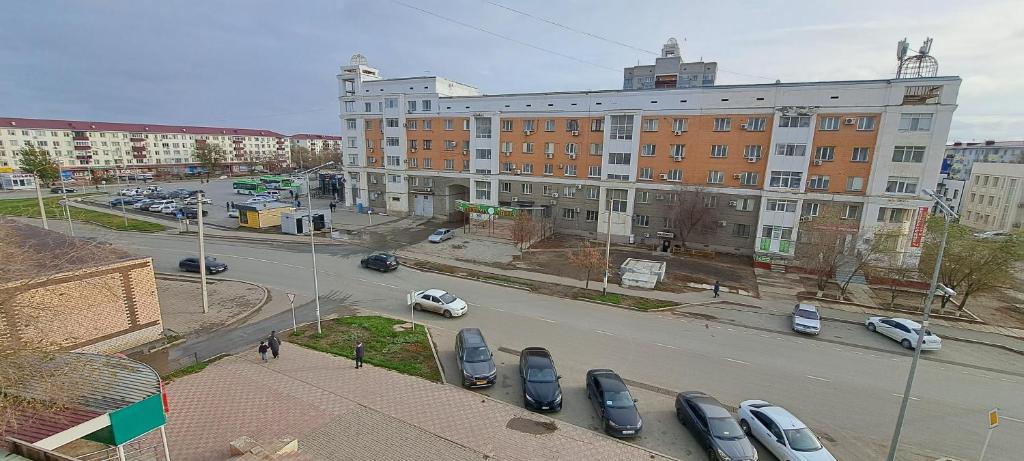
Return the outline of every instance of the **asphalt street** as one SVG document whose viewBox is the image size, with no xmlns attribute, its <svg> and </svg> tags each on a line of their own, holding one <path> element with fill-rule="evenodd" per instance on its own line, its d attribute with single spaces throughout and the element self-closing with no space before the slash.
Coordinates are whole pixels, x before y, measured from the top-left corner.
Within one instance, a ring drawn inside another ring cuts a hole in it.
<svg viewBox="0 0 1024 461">
<path fill-rule="evenodd" d="M 586 402 L 583 381 L 587 368 L 612 368 L 629 381 L 644 419 L 645 430 L 635 443 L 684 459 L 703 459 L 702 451 L 673 417 L 673 394 L 682 390 L 704 390 L 732 407 L 744 399 L 759 398 L 784 406 L 810 425 L 839 460 L 883 459 L 893 427 L 911 358 L 896 344 L 851 324 L 827 322 L 821 339 L 790 335 L 781 314 L 709 307 L 697 314 L 643 313 L 533 294 L 525 291 L 402 268 L 386 275 L 358 268 L 358 260 L 368 249 L 346 245 L 318 246 L 319 277 L 325 316 L 343 304 L 404 318 L 411 316 L 404 297 L 410 289 L 443 288 L 471 303 L 466 317 L 448 320 L 432 314 L 416 313 L 416 320 L 431 325 L 448 379 L 457 377 L 453 352 L 454 333 L 465 326 L 481 327 L 499 363 L 498 386 L 480 392 L 521 405 L 516 352 L 526 346 L 544 346 L 551 350 L 563 380 L 565 409 L 552 417 L 596 430 L 597 419 Z M 987 410 L 997 406 L 1009 418 L 992 436 L 986 459 L 1017 459 L 1024 445 L 1024 381 L 1020 356 L 1007 357 L 987 347 L 948 342 L 942 351 L 929 355 L 920 365 L 898 459 L 975 459 L 985 438 Z M 230 265 L 227 276 L 312 295 L 309 246 L 209 240 L 206 253 Z M 116 245 L 153 257 L 157 271 L 176 272 L 178 259 L 196 254 L 196 239 L 169 235 L 118 234 Z M 169 353 L 182 357 L 198 351 L 233 350 L 252 346 L 270 330 L 290 327 L 290 314 L 284 314 L 193 341 Z M 300 307 L 300 318 L 312 318 L 311 305 Z M 762 450 L 762 459 L 773 459 Z"/>
</svg>

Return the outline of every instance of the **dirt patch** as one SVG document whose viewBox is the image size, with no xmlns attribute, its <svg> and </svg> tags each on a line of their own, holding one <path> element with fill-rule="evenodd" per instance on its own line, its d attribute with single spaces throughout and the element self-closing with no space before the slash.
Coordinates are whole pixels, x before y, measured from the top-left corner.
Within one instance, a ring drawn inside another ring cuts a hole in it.
<svg viewBox="0 0 1024 461">
<path fill-rule="evenodd" d="M 683 316 L 699 319 L 707 321 L 714 321 L 719 319 L 716 316 L 709 314 L 697 312 L 681 311 L 674 311 L 673 313 L 674 315 Z"/>
<path fill-rule="evenodd" d="M 539 421 L 521 417 L 513 417 L 506 423 L 506 428 L 525 433 L 535 435 L 544 435 L 552 433 L 558 429 L 557 424 L 552 421 Z"/>
</svg>

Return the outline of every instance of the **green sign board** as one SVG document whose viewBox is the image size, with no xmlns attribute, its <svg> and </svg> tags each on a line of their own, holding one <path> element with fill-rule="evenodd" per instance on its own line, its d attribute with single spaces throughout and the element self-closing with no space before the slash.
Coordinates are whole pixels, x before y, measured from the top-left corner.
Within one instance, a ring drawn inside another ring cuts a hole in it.
<svg viewBox="0 0 1024 461">
<path fill-rule="evenodd" d="M 467 213 L 476 213 L 502 217 L 514 217 L 518 215 L 521 210 L 510 207 L 504 207 L 482 204 L 475 204 L 457 199 L 456 204 L 459 211 Z"/>
</svg>

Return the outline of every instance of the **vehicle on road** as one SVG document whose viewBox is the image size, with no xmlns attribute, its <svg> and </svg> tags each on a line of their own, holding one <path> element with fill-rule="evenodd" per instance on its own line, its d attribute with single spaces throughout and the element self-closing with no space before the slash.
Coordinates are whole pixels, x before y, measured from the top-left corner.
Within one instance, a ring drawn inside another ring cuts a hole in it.
<svg viewBox="0 0 1024 461">
<path fill-rule="evenodd" d="M 126 189 L 119 190 L 118 195 L 125 196 L 134 196 L 141 195 L 142 192 L 141 189 L 135 188 L 126 188 Z"/>
<path fill-rule="evenodd" d="M 455 347 L 457 361 L 462 377 L 462 386 L 471 388 L 491 386 L 495 385 L 497 372 L 492 353 L 487 345 L 481 332 L 478 328 L 464 328 L 457 333 Z"/>
<path fill-rule="evenodd" d="M 77 189 L 71 187 L 63 186 L 55 186 L 50 189 L 51 193 L 72 193 L 77 192 Z"/>
<path fill-rule="evenodd" d="M 1010 236 L 1010 232 L 1004 231 L 987 231 L 973 234 L 975 238 L 984 239 L 988 239 L 997 240 L 1004 239 Z"/>
<path fill-rule="evenodd" d="M 557 372 L 550 352 L 542 347 L 527 347 L 520 352 L 520 375 L 523 393 L 523 403 L 525 408 L 537 411 L 560 411 L 563 405 L 562 394 L 559 381 L 561 377 Z"/>
<path fill-rule="evenodd" d="M 206 257 L 205 265 L 207 274 L 210 275 L 226 271 L 228 266 L 212 257 Z M 199 262 L 199 258 L 195 257 L 191 257 L 180 260 L 179 264 L 179 269 L 186 272 L 194 272 L 198 273 L 200 271 Z"/>
<path fill-rule="evenodd" d="M 193 196 L 188 198 L 184 200 L 184 204 L 187 205 L 196 205 L 200 202 L 198 198 Z M 202 203 L 205 204 L 211 204 L 212 200 L 208 198 L 204 197 L 202 199 Z"/>
<path fill-rule="evenodd" d="M 400 266 L 398 260 L 394 255 L 384 252 L 376 252 L 363 258 L 360 263 L 361 267 L 366 268 L 373 269 L 383 272 L 395 270 Z"/>
<path fill-rule="evenodd" d="M 268 196 L 256 196 L 246 200 L 245 204 L 246 203 L 248 204 L 261 203 L 268 203 L 274 201 L 274 199 Z"/>
<path fill-rule="evenodd" d="M 745 434 L 756 439 L 780 460 L 807 461 L 836 461 L 835 457 L 822 445 L 814 433 L 803 423 L 788 411 L 763 400 L 747 400 L 740 403 L 738 411 L 741 428 Z"/>
<path fill-rule="evenodd" d="M 162 205 L 159 209 L 160 214 L 175 214 L 180 209 L 179 204 L 173 203 Z"/>
<path fill-rule="evenodd" d="M 756 450 L 737 422 L 724 406 L 714 398 L 705 393 L 697 391 L 687 391 L 678 394 L 675 401 L 676 416 L 707 453 L 711 461 L 756 461 L 758 457 Z"/>
<path fill-rule="evenodd" d="M 800 303 L 794 307 L 792 318 L 792 328 L 794 332 L 816 335 L 820 334 L 821 330 L 821 318 L 817 306 L 812 304 Z"/>
<path fill-rule="evenodd" d="M 432 234 L 428 237 L 428 241 L 432 243 L 439 243 L 444 241 L 449 240 L 454 237 L 454 232 L 452 229 L 442 228 L 437 230 Z"/>
<path fill-rule="evenodd" d="M 467 303 L 451 294 L 439 289 L 430 289 L 426 290 L 413 292 L 411 298 L 412 307 L 416 310 L 424 310 L 442 314 L 445 318 L 458 317 L 464 315 L 467 311 Z"/>
<path fill-rule="evenodd" d="M 232 188 L 236 194 L 245 194 L 252 195 L 260 193 L 265 193 L 267 190 L 266 186 L 257 180 L 247 179 L 233 181 Z"/>
<path fill-rule="evenodd" d="M 230 208 L 228 211 L 228 217 L 233 218 L 238 218 L 239 216 L 239 212 L 237 208 Z"/>
<path fill-rule="evenodd" d="M 195 207 L 182 207 L 181 210 L 184 214 L 185 219 L 198 219 L 198 209 Z M 202 214 L 204 217 L 208 216 L 209 212 L 208 210 L 204 209 Z"/>
<path fill-rule="evenodd" d="M 888 337 L 898 342 L 906 349 L 913 349 L 917 343 L 918 337 L 921 333 L 922 329 L 922 325 L 910 319 L 883 317 L 876 316 L 867 318 L 865 325 L 869 331 L 876 332 Z M 941 350 L 941 339 L 928 330 L 924 330 L 923 339 L 921 350 Z"/>
<path fill-rule="evenodd" d="M 168 199 L 164 199 L 162 200 L 157 200 L 150 204 L 147 210 L 153 212 L 159 212 L 164 205 L 168 205 L 176 203 L 172 200 Z"/>
<path fill-rule="evenodd" d="M 149 206 L 156 202 L 156 200 L 150 199 L 143 199 L 131 205 L 136 209 L 144 210 L 148 210 Z"/>
<path fill-rule="evenodd" d="M 609 369 L 592 369 L 587 372 L 586 377 L 587 396 L 600 419 L 605 432 L 610 435 L 617 437 L 635 437 L 639 435 L 642 428 L 642 420 L 636 407 L 636 400 L 631 395 L 621 377 Z"/>
</svg>

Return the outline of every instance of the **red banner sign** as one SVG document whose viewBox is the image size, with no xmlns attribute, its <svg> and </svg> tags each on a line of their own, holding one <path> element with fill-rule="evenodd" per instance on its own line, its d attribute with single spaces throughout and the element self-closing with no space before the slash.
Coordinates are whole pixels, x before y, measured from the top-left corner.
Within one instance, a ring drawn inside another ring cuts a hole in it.
<svg viewBox="0 0 1024 461">
<path fill-rule="evenodd" d="M 914 225 L 911 244 L 911 247 L 916 248 L 920 248 L 922 243 L 925 232 L 927 216 L 929 211 L 928 207 L 919 207 L 917 217 Z"/>
</svg>

